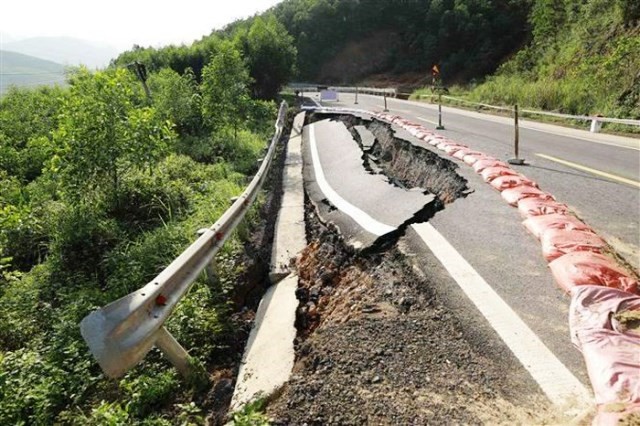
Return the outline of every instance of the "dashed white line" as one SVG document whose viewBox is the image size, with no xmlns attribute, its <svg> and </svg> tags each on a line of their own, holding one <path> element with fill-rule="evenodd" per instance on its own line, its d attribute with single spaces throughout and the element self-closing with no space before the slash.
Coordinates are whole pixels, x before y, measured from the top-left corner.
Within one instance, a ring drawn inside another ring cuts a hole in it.
<svg viewBox="0 0 640 426">
<path fill-rule="evenodd" d="M 320 163 L 315 134 L 315 124 L 309 125 L 309 142 L 316 182 L 325 196 L 334 206 L 357 222 L 363 229 L 377 236 L 381 236 L 396 230 L 396 228 L 378 221 L 357 207 L 351 204 L 340 196 L 330 185 L 327 181 Z"/>
<path fill-rule="evenodd" d="M 426 223 L 411 225 L 416 232 L 490 324 L 536 382 L 552 403 L 567 409 L 567 413 L 577 414 L 587 407 L 592 398 L 588 390 L 546 346 L 537 336 L 479 274 L 431 224 Z"/>
</svg>

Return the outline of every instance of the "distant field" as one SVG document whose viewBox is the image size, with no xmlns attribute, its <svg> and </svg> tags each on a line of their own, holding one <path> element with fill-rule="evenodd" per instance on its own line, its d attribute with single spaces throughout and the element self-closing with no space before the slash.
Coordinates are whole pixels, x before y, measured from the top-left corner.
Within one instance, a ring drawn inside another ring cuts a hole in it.
<svg viewBox="0 0 640 426">
<path fill-rule="evenodd" d="M 4 93 L 11 85 L 30 87 L 40 85 L 46 85 L 63 84 L 65 80 L 63 65 L 51 61 L 40 59 L 35 57 L 13 52 L 0 50 L 0 93 Z"/>
</svg>

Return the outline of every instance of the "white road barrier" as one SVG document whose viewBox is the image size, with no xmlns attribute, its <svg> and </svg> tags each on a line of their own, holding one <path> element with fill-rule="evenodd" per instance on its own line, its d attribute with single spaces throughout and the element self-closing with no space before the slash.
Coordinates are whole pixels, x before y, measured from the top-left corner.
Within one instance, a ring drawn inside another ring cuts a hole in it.
<svg viewBox="0 0 640 426">
<path fill-rule="evenodd" d="M 112 378 L 120 377 L 142 360 L 153 347 L 157 346 L 180 372 L 186 376 L 189 372 L 189 357 L 187 353 L 163 326 L 182 297 L 186 294 L 197 277 L 210 263 L 215 255 L 250 208 L 265 180 L 284 126 L 287 105 L 284 101 L 280 106 L 275 133 L 261 166 L 249 185 L 219 220 L 208 229 L 164 270 L 144 287 L 91 313 L 83 319 L 80 325 L 82 335 L 105 374 Z"/>
<path fill-rule="evenodd" d="M 600 115 L 589 116 L 583 115 L 573 115 L 539 110 L 521 109 L 520 112 L 533 115 L 539 115 L 566 119 L 570 119 L 584 121 L 591 121 L 590 130 L 593 133 L 598 133 L 604 122 L 620 124 L 631 126 L 640 126 L 640 120 L 630 119 L 625 119 L 605 117 Z M 450 96 L 442 96 L 442 98 L 490 109 L 505 111 L 513 111 L 512 107 L 497 106 L 488 104 L 475 102 Z M 429 98 L 437 96 L 436 94 L 428 95 L 418 95 L 418 98 Z"/>
</svg>

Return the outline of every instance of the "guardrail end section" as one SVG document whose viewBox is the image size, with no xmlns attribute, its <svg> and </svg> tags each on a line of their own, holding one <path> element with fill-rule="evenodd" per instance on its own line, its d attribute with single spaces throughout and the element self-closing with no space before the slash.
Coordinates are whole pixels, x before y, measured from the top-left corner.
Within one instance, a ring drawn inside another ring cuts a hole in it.
<svg viewBox="0 0 640 426">
<path fill-rule="evenodd" d="M 146 355 L 154 345 L 153 340 L 149 339 L 145 342 L 138 342 L 135 346 L 126 348 L 121 346 L 116 340 L 109 337 L 115 325 L 108 318 L 101 308 L 86 316 L 80 323 L 80 331 L 92 354 L 107 377 L 113 378 L 117 378 L 121 377 L 130 369 L 139 363 Z"/>
</svg>

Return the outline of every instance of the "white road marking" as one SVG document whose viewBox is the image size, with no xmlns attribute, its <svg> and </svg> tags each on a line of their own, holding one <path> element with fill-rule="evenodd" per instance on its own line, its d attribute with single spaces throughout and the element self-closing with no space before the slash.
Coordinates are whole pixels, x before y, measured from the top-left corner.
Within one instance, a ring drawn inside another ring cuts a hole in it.
<svg viewBox="0 0 640 426">
<path fill-rule="evenodd" d="M 518 127 L 529 130 L 548 134 L 552 135 L 576 139 L 588 142 L 620 148 L 633 150 L 640 151 L 640 148 L 635 147 L 631 146 L 619 145 L 620 144 L 592 140 L 578 136 L 574 136 L 570 135 L 556 133 L 551 131 L 541 129 L 534 126 L 527 125 L 523 125 L 521 120 Z"/>
<path fill-rule="evenodd" d="M 540 153 L 536 153 L 535 155 L 560 164 L 579 170 L 599 176 L 618 182 L 623 183 L 640 188 L 640 182 L 595 169 L 582 165 L 565 160 L 560 159 L 555 157 Z"/>
<path fill-rule="evenodd" d="M 377 236 L 381 236 L 396 230 L 396 228 L 378 221 L 357 207 L 351 204 L 340 196 L 329 184 L 326 179 L 320 163 L 315 134 L 315 124 L 309 125 L 309 139 L 313 165 L 316 181 L 322 192 L 331 203 L 342 212 L 346 214 L 359 224 L 365 230 Z"/>
<path fill-rule="evenodd" d="M 588 390 L 546 346 L 538 337 L 441 234 L 429 222 L 411 225 L 424 242 L 486 319 L 537 383 L 550 401 L 557 405 L 571 409 L 566 412 L 579 413 L 591 403 L 592 397 Z"/>
</svg>

